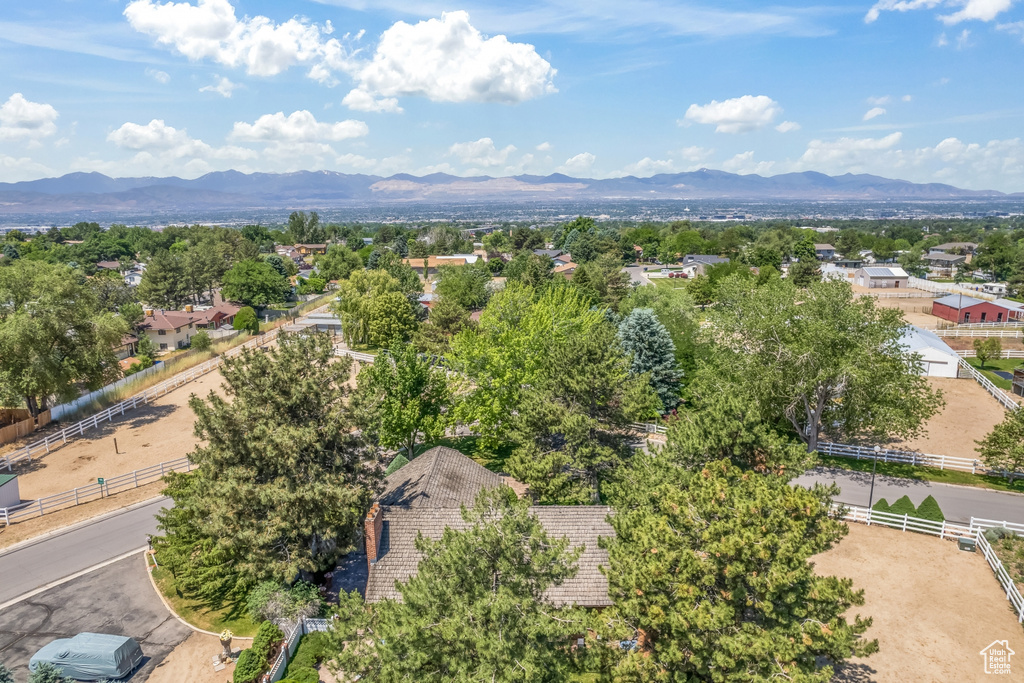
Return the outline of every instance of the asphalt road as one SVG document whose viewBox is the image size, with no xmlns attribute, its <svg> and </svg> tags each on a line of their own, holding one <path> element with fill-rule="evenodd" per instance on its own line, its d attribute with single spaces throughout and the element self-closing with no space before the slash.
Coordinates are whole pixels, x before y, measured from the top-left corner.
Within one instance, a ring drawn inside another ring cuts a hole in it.
<svg viewBox="0 0 1024 683">
<path fill-rule="evenodd" d="M 71 527 L 64 531 L 0 553 L 0 605 L 59 580 L 146 546 L 147 535 L 157 533 L 155 515 L 170 500 L 165 497 L 84 524 Z"/>
<path fill-rule="evenodd" d="M 990 490 L 890 477 L 878 475 L 875 480 L 874 501 L 884 498 L 891 504 L 904 495 L 908 495 L 914 504 L 919 505 L 928 494 L 934 497 L 948 521 L 968 523 L 972 517 L 1020 523 L 1024 523 L 1024 495 L 999 492 Z M 830 468 L 816 468 L 797 478 L 794 483 L 810 486 L 816 483 L 836 483 L 842 488 L 837 500 L 848 505 L 866 507 L 869 501 L 871 474 Z"/>
<path fill-rule="evenodd" d="M 644 274 L 643 267 L 641 266 L 626 266 L 623 270 L 629 274 L 631 279 L 631 284 L 638 285 L 649 285 L 651 283 Z"/>
<path fill-rule="evenodd" d="M 139 683 L 146 680 L 153 669 L 180 643 L 191 634 L 191 630 L 169 614 L 151 586 L 143 558 L 136 554 L 41 593 L 0 611 L 0 660 L 14 672 L 16 683 L 27 683 L 29 674 L 27 667 L 29 660 L 41 647 L 58 638 L 69 638 L 81 632 L 107 633 L 132 637 L 140 644 L 144 657 L 142 666 L 124 681 Z"/>
</svg>

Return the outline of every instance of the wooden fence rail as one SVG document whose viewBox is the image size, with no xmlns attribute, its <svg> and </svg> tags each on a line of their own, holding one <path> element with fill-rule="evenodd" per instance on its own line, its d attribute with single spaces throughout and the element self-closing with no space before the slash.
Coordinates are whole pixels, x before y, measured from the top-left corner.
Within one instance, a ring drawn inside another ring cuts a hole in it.
<svg viewBox="0 0 1024 683">
<path fill-rule="evenodd" d="M 0 518 L 6 527 L 15 522 L 42 516 L 54 511 L 78 505 L 157 481 L 170 472 L 189 472 L 194 467 L 187 458 L 181 458 L 104 480 L 103 484 L 95 483 L 6 508 L 0 508 Z"/>
</svg>

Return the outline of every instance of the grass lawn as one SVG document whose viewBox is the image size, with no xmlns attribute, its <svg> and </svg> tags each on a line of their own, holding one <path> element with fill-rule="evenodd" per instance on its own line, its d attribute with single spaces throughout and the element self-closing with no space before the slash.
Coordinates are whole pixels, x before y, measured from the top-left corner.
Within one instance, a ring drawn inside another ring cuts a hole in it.
<svg viewBox="0 0 1024 683">
<path fill-rule="evenodd" d="M 688 280 L 680 278 L 662 278 L 651 278 L 649 279 L 656 287 L 672 289 L 684 289 Z"/>
<path fill-rule="evenodd" d="M 1021 359 L 992 359 L 987 361 L 983 370 L 980 361 L 976 358 L 967 358 L 968 363 L 977 369 L 998 387 L 1007 391 L 1011 390 L 1012 382 L 994 374 L 992 370 L 1008 371 L 1012 373 L 1013 369 L 1024 363 Z"/>
<path fill-rule="evenodd" d="M 445 446 L 459 451 L 490 470 L 497 473 L 505 472 L 505 462 L 515 448 L 515 444 L 507 441 L 496 449 L 490 450 L 483 447 L 480 436 L 460 436 L 458 437 L 446 437 L 430 444 L 417 446 L 416 456 L 435 446 Z"/>
<path fill-rule="evenodd" d="M 175 585 L 173 577 L 167 569 L 157 568 L 152 571 L 155 583 L 164 597 L 180 617 L 197 628 L 217 633 L 229 628 L 235 636 L 250 637 L 255 635 L 258 625 L 253 623 L 245 612 L 244 603 L 230 603 L 218 606 L 187 598 L 180 594 Z"/>
<path fill-rule="evenodd" d="M 1017 479 L 1010 485 L 1006 479 L 998 476 L 978 474 L 954 470 L 941 470 L 937 468 L 914 466 L 907 464 L 877 462 L 877 474 L 925 481 L 971 486 L 1001 491 L 1024 492 L 1024 479 Z M 823 465 L 854 471 L 870 472 L 872 468 L 872 460 L 857 460 L 843 457 L 822 455 L 820 459 Z"/>
</svg>

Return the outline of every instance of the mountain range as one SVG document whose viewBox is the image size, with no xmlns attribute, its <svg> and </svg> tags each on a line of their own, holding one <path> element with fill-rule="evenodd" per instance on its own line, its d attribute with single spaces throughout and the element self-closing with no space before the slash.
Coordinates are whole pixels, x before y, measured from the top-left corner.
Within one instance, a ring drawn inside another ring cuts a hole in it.
<svg viewBox="0 0 1024 683">
<path fill-rule="evenodd" d="M 565 201 L 573 200 L 690 199 L 849 201 L 927 201 L 1024 198 L 1024 193 L 967 190 L 940 183 L 921 184 L 864 174 L 827 175 L 811 171 L 766 177 L 705 169 L 640 178 L 632 176 L 606 179 L 575 178 L 560 174 L 501 177 L 460 177 L 439 173 L 419 177 L 401 173 L 388 177 L 320 171 L 245 174 L 237 171 L 213 172 L 192 180 L 173 177 L 113 178 L 99 173 L 72 173 L 60 177 L 0 184 L 0 214 L 52 214 L 77 211 L 119 211 L 129 213 L 186 210 L 281 209 L 298 208 L 309 209 L 421 202 L 437 204 L 458 203 Z"/>
</svg>

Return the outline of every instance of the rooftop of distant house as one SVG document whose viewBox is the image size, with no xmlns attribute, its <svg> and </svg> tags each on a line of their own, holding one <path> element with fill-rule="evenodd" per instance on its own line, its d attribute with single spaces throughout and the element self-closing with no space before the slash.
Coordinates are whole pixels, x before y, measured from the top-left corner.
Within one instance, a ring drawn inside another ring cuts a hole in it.
<svg viewBox="0 0 1024 683">
<path fill-rule="evenodd" d="M 730 259 L 714 255 L 687 254 L 683 260 L 683 264 L 698 263 L 702 263 L 706 265 L 712 265 L 724 263 L 728 263 Z"/>
<path fill-rule="evenodd" d="M 816 251 L 835 251 L 835 247 L 830 244 L 819 244 L 815 243 L 814 247 Z"/>
<path fill-rule="evenodd" d="M 222 302 L 216 306 L 203 310 L 180 310 L 146 309 L 146 314 L 139 326 L 142 330 L 175 330 L 190 324 L 206 326 L 212 323 L 218 323 L 231 319 L 237 314 L 241 307 L 232 303 Z"/>
<path fill-rule="evenodd" d="M 978 245 L 977 243 L 967 242 L 949 242 L 931 247 L 931 250 L 940 250 L 944 251 L 952 249 L 962 249 L 974 251 Z"/>
<path fill-rule="evenodd" d="M 923 256 L 923 260 L 934 261 L 946 261 L 948 262 L 961 261 L 965 260 L 966 256 L 959 254 L 937 253 L 930 253 Z"/>
<path fill-rule="evenodd" d="M 121 266 L 120 262 L 116 261 L 100 261 L 95 264 L 98 269 L 115 270 L 120 270 Z"/>
</svg>

